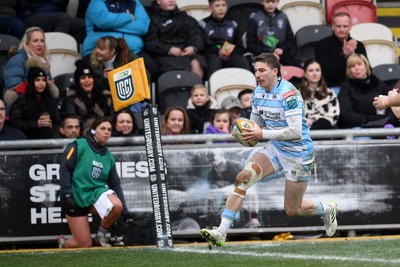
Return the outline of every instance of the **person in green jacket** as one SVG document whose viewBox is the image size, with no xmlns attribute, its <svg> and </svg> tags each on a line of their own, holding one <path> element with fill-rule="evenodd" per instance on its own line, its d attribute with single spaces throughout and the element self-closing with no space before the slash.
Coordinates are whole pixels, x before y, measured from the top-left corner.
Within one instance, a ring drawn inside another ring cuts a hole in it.
<svg viewBox="0 0 400 267">
<path fill-rule="evenodd" d="M 123 211 L 125 202 L 115 164 L 115 158 L 108 149 L 106 145 L 112 133 L 112 121 L 106 117 L 98 117 L 93 123 L 89 135 L 79 138 L 70 144 L 65 148 L 60 165 L 61 207 L 62 205 L 62 212 L 65 216 L 73 237 L 65 240 L 64 236 L 59 236 L 57 240 L 60 248 L 84 248 L 93 246 L 88 218 L 88 214 L 99 215 L 101 218 L 100 226 L 95 238 L 95 244 L 107 247 L 111 246 L 110 241 L 107 236 L 110 229 L 118 219 Z"/>
</svg>

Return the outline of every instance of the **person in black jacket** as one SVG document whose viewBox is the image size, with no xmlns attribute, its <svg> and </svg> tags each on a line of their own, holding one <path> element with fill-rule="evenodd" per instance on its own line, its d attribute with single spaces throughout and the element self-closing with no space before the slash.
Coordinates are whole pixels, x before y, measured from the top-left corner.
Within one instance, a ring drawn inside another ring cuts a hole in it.
<svg viewBox="0 0 400 267">
<path fill-rule="evenodd" d="M 207 66 L 204 56 L 199 53 L 204 50 L 205 42 L 204 35 L 196 19 L 190 16 L 185 11 L 179 11 L 175 0 L 159 0 L 153 1 L 149 12 L 149 16 L 151 20 L 149 31 L 143 38 L 146 52 L 147 50 L 158 64 L 160 69 L 160 75 L 168 71 L 175 70 L 188 70 L 197 73 L 200 77 L 204 77 L 204 72 Z"/>
<path fill-rule="evenodd" d="M 362 42 L 355 40 L 350 36 L 351 24 L 351 18 L 349 14 L 344 12 L 339 12 L 333 17 L 332 24 L 333 33 L 332 35 L 321 40 L 315 45 L 315 59 L 320 63 L 324 77 L 328 87 L 334 90 L 338 94 L 341 83 L 345 81 L 346 77 L 346 61 L 348 57 L 354 53 L 363 54 L 366 58 L 367 56 L 366 50 Z"/>
<path fill-rule="evenodd" d="M 341 85 L 341 89 L 338 98 L 340 109 L 340 114 L 338 124 L 338 128 L 349 128 L 360 127 L 365 128 L 370 127 L 378 128 L 383 127 L 387 124 L 391 124 L 398 127 L 399 123 L 391 109 L 387 109 L 384 113 L 379 113 L 373 105 L 374 98 L 380 95 L 387 95 L 391 88 L 374 76 L 371 71 L 370 65 L 367 59 L 364 55 L 354 54 L 348 58 L 346 71 L 347 75 L 347 80 Z"/>
<path fill-rule="evenodd" d="M 18 94 L 18 99 L 11 105 L 10 117 L 11 125 L 16 128 L 22 130 L 28 139 L 42 139 L 53 138 L 59 123 L 61 119 L 58 107 L 58 100 L 59 92 L 57 87 L 53 83 L 47 82 L 47 76 L 45 71 L 38 67 L 34 66 L 29 69 L 28 74 L 28 84 L 25 94 L 21 93 Z"/>
<path fill-rule="evenodd" d="M 106 116 L 110 117 L 113 115 L 114 111 L 110 92 L 99 86 L 94 78 L 94 73 L 90 66 L 82 60 L 78 60 L 76 63 L 77 68 L 74 73 L 74 77 L 75 83 L 67 93 L 67 97 L 62 105 L 62 115 L 65 116 L 68 114 L 75 114 L 79 116 L 82 128 L 82 133 L 86 134 L 96 117 Z"/>
<path fill-rule="evenodd" d="M 209 7 L 211 11 L 211 15 L 210 16 L 199 21 L 200 27 L 204 30 L 206 41 L 206 47 L 204 53 L 208 67 L 206 78 L 207 81 L 212 74 L 212 73 L 222 68 L 229 67 L 234 67 L 246 69 L 251 71 L 251 67 L 248 60 L 243 57 L 244 49 L 241 43 L 241 37 L 239 34 L 237 22 L 227 17 L 228 4 L 226 0 L 209 0 Z"/>
</svg>

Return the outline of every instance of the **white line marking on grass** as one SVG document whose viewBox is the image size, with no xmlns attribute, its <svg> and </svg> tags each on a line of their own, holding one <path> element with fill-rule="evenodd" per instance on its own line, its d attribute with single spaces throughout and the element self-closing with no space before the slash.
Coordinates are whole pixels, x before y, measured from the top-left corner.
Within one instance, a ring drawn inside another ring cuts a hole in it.
<svg viewBox="0 0 400 267">
<path fill-rule="evenodd" d="M 264 252 L 262 253 L 248 252 L 230 251 L 226 250 L 222 250 L 222 248 L 218 248 L 214 250 L 201 250 L 190 248 L 186 248 L 180 247 L 170 251 L 187 252 L 197 253 L 204 254 L 216 254 L 220 253 L 232 255 L 252 256 L 261 257 L 275 257 L 291 259 L 311 260 L 320 260 L 341 261 L 362 262 L 375 263 L 398 264 L 400 263 L 400 259 L 388 260 L 390 259 L 368 258 L 356 258 L 333 256 L 315 255 L 301 254 L 279 253 Z"/>
</svg>

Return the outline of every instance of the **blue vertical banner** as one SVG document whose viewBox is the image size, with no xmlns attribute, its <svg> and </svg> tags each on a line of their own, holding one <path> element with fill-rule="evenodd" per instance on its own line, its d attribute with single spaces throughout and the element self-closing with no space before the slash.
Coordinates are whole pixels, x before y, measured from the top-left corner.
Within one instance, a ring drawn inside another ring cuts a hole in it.
<svg viewBox="0 0 400 267">
<path fill-rule="evenodd" d="M 171 223 L 167 185 L 165 164 L 161 139 L 159 117 L 159 113 L 157 107 L 150 104 L 142 109 L 146 151 L 149 174 L 151 199 L 155 225 L 156 245 L 161 248 L 173 248 L 173 243 Z"/>
</svg>

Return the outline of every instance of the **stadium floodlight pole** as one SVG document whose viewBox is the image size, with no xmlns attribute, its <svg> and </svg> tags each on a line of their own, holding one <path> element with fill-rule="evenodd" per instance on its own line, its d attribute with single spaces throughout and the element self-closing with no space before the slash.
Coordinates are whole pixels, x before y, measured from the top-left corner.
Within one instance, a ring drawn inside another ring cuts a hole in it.
<svg viewBox="0 0 400 267">
<path fill-rule="evenodd" d="M 169 203 L 166 179 L 166 174 L 165 163 L 163 155 L 163 150 L 161 138 L 158 107 L 149 103 L 148 105 L 142 108 L 145 142 L 149 174 L 151 197 L 155 224 L 156 244 L 159 248 L 172 248 L 173 246 L 171 223 L 169 212 Z"/>
</svg>

